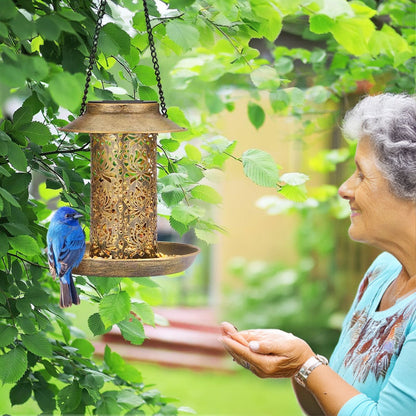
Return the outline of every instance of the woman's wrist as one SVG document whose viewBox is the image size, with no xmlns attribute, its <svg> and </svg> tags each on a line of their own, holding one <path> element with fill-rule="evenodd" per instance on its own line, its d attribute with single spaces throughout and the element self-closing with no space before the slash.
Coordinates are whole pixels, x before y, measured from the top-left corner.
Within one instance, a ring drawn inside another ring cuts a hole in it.
<svg viewBox="0 0 416 416">
<path fill-rule="evenodd" d="M 322 365 L 328 365 L 328 361 L 327 358 L 321 355 L 313 355 L 307 359 L 297 373 L 293 377 L 296 382 L 303 387 L 306 387 L 306 382 L 310 374 L 318 367 Z"/>
</svg>

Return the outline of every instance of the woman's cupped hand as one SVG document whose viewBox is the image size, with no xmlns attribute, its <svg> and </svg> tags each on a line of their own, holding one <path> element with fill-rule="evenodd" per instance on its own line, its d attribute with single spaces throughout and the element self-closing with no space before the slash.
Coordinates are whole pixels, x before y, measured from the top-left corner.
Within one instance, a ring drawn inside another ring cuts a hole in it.
<svg viewBox="0 0 416 416">
<path fill-rule="evenodd" d="M 289 378 L 293 377 L 307 360 L 315 354 L 306 342 L 290 333 L 277 329 L 254 329 L 242 331 L 238 331 L 232 324 L 225 322 L 221 326 L 222 336 L 220 339 L 228 353 L 233 357 L 234 361 L 251 371 L 260 378 Z"/>
</svg>

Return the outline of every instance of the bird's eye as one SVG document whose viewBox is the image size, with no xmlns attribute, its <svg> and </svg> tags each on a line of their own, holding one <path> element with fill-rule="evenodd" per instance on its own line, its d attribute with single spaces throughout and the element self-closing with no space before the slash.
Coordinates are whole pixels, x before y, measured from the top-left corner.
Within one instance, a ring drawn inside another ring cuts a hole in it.
<svg viewBox="0 0 416 416">
<path fill-rule="evenodd" d="M 65 214 L 65 218 L 69 218 L 71 216 L 69 214 Z"/>
</svg>

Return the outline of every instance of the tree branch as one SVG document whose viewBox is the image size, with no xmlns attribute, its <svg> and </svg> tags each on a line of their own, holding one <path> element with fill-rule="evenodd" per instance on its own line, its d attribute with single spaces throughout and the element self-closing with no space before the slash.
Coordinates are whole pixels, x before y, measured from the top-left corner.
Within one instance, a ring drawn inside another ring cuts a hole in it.
<svg viewBox="0 0 416 416">
<path fill-rule="evenodd" d="M 50 269 L 46 266 L 41 265 L 37 263 L 35 263 L 24 258 L 16 254 L 11 253 L 7 253 L 8 255 L 16 258 L 24 262 L 32 265 L 37 267 L 49 270 Z"/>
</svg>

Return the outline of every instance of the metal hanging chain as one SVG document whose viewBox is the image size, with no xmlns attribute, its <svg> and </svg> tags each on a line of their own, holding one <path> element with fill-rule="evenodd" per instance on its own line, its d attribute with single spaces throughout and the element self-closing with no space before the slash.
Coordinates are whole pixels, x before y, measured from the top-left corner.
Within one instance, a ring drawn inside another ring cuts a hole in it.
<svg viewBox="0 0 416 416">
<path fill-rule="evenodd" d="M 83 97 L 81 106 L 80 111 L 80 116 L 84 114 L 85 110 L 87 97 L 93 68 L 96 60 L 96 55 L 98 43 L 98 39 L 101 28 L 103 16 L 104 16 L 106 4 L 107 0 L 101 0 L 97 15 L 97 19 L 95 29 L 92 45 L 89 58 L 89 62 L 86 74 L 86 79 Z"/>
<path fill-rule="evenodd" d="M 160 69 L 157 57 L 152 31 L 147 4 L 146 0 L 143 0 L 143 4 L 147 31 L 148 35 L 149 45 L 150 50 L 155 74 L 158 88 L 159 94 L 161 113 L 164 117 L 168 118 L 167 111 L 161 81 L 160 73 Z"/>
</svg>

